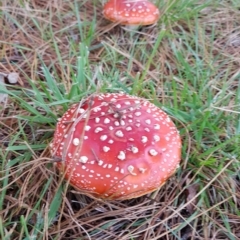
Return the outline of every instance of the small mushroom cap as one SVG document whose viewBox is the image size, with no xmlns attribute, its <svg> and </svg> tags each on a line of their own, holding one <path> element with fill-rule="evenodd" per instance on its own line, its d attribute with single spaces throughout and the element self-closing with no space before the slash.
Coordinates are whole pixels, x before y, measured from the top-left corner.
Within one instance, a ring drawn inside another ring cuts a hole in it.
<svg viewBox="0 0 240 240">
<path fill-rule="evenodd" d="M 104 17 L 109 20 L 113 22 L 118 22 L 123 25 L 149 25 L 153 24 L 157 22 L 160 16 L 159 10 L 155 5 L 150 2 L 146 0 L 114 0 L 110 0 L 104 5 L 103 12 Z"/>
<path fill-rule="evenodd" d="M 122 93 L 109 93 L 107 94 L 101 94 L 89 97 L 83 102 L 73 105 L 62 117 L 58 122 L 53 141 L 50 146 L 52 156 L 57 159 L 62 159 L 62 161 L 56 163 L 58 168 L 65 173 L 65 177 L 69 180 L 71 185 L 90 196 L 106 199 L 128 199 L 138 197 L 157 189 L 174 173 L 180 162 L 181 140 L 178 132 L 174 124 L 165 112 L 148 101 L 144 99 Z"/>
<path fill-rule="evenodd" d="M 16 84 L 18 82 L 19 74 L 15 72 L 11 72 L 13 73 L 9 73 L 7 76 L 8 82 L 11 84 Z"/>
</svg>

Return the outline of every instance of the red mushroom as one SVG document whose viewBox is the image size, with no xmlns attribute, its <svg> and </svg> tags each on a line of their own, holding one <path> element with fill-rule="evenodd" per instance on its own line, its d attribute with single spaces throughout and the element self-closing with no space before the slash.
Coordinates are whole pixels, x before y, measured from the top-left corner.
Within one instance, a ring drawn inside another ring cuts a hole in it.
<svg viewBox="0 0 240 240">
<path fill-rule="evenodd" d="M 118 22 L 123 25 L 129 25 L 133 26 L 144 25 L 150 25 L 156 23 L 158 20 L 160 15 L 159 10 L 155 5 L 150 2 L 146 0 L 109 0 L 104 6 L 103 10 L 103 14 L 105 18 L 109 20 L 114 22 Z"/>
<path fill-rule="evenodd" d="M 174 124 L 165 112 L 146 100 L 135 96 L 131 96 L 123 93 L 109 93 L 91 96 L 84 101 L 73 105 L 62 117 L 58 122 L 54 138 L 51 144 L 51 153 L 54 158 L 62 160 L 56 163 L 58 168 L 64 172 L 71 185 L 90 196 L 106 199 L 128 199 L 138 197 L 158 189 L 175 171 L 179 164 L 180 160 L 181 142 L 179 134 Z"/>
</svg>

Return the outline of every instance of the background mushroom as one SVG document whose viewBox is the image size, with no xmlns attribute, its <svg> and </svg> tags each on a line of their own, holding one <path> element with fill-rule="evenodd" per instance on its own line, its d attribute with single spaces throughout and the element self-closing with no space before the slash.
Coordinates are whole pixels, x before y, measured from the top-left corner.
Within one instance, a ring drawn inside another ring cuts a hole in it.
<svg viewBox="0 0 240 240">
<path fill-rule="evenodd" d="M 103 10 L 103 14 L 105 18 L 113 22 L 118 22 L 119 24 L 126 25 L 134 26 L 145 25 L 149 25 L 153 24 L 157 22 L 160 16 L 159 9 L 152 3 L 146 0 L 134 0 L 136 1 L 128 0 L 109 0 L 104 6 Z"/>
<path fill-rule="evenodd" d="M 166 113 L 145 99 L 120 93 L 110 93 L 106 94 L 101 94 L 90 97 L 83 102 L 73 105 L 63 116 L 58 122 L 53 141 L 51 144 L 51 153 L 54 158 L 62 159 L 56 163 L 58 168 L 65 173 L 65 177 L 70 180 L 71 185 L 90 196 L 108 199 L 126 199 L 138 197 L 145 194 L 153 191 L 161 186 L 175 171 L 180 161 L 181 140 L 178 132 L 174 124 Z"/>
</svg>

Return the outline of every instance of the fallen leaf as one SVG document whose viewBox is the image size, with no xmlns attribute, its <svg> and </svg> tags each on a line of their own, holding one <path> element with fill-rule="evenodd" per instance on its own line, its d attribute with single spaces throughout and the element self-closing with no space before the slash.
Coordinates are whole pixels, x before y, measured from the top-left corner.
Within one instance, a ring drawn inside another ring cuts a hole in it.
<svg viewBox="0 0 240 240">
<path fill-rule="evenodd" d="M 188 186 L 186 190 L 186 196 L 187 194 L 186 201 L 187 203 L 190 202 L 186 207 L 186 208 L 189 213 L 193 213 L 195 208 L 196 203 L 197 205 L 197 200 L 196 196 L 198 192 L 199 188 L 199 185 L 197 184 L 192 184 Z M 186 182 L 188 185 L 188 178 Z"/>
</svg>

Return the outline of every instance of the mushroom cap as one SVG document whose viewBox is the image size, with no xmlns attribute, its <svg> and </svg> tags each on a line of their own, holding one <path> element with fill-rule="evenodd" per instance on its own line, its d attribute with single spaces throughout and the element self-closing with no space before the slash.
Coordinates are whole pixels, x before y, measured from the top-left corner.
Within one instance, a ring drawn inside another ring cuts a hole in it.
<svg viewBox="0 0 240 240">
<path fill-rule="evenodd" d="M 54 158 L 63 160 L 56 163 L 58 168 L 65 174 L 65 178 L 69 180 L 70 184 L 84 193 L 92 197 L 96 197 L 104 199 L 126 199 L 135 198 L 158 189 L 175 171 L 179 165 L 181 152 L 181 140 L 178 132 L 174 124 L 167 114 L 157 107 L 145 99 L 123 93 L 108 93 L 91 96 L 85 100 L 73 105 L 62 117 L 58 122 L 52 143 L 50 145 L 51 153 Z"/>
<path fill-rule="evenodd" d="M 104 17 L 109 20 L 113 22 L 118 22 L 123 25 L 149 25 L 153 24 L 157 22 L 160 16 L 160 14 L 159 10 L 155 5 L 150 2 L 146 0 L 110 0 L 104 5 L 103 12 Z"/>
</svg>

